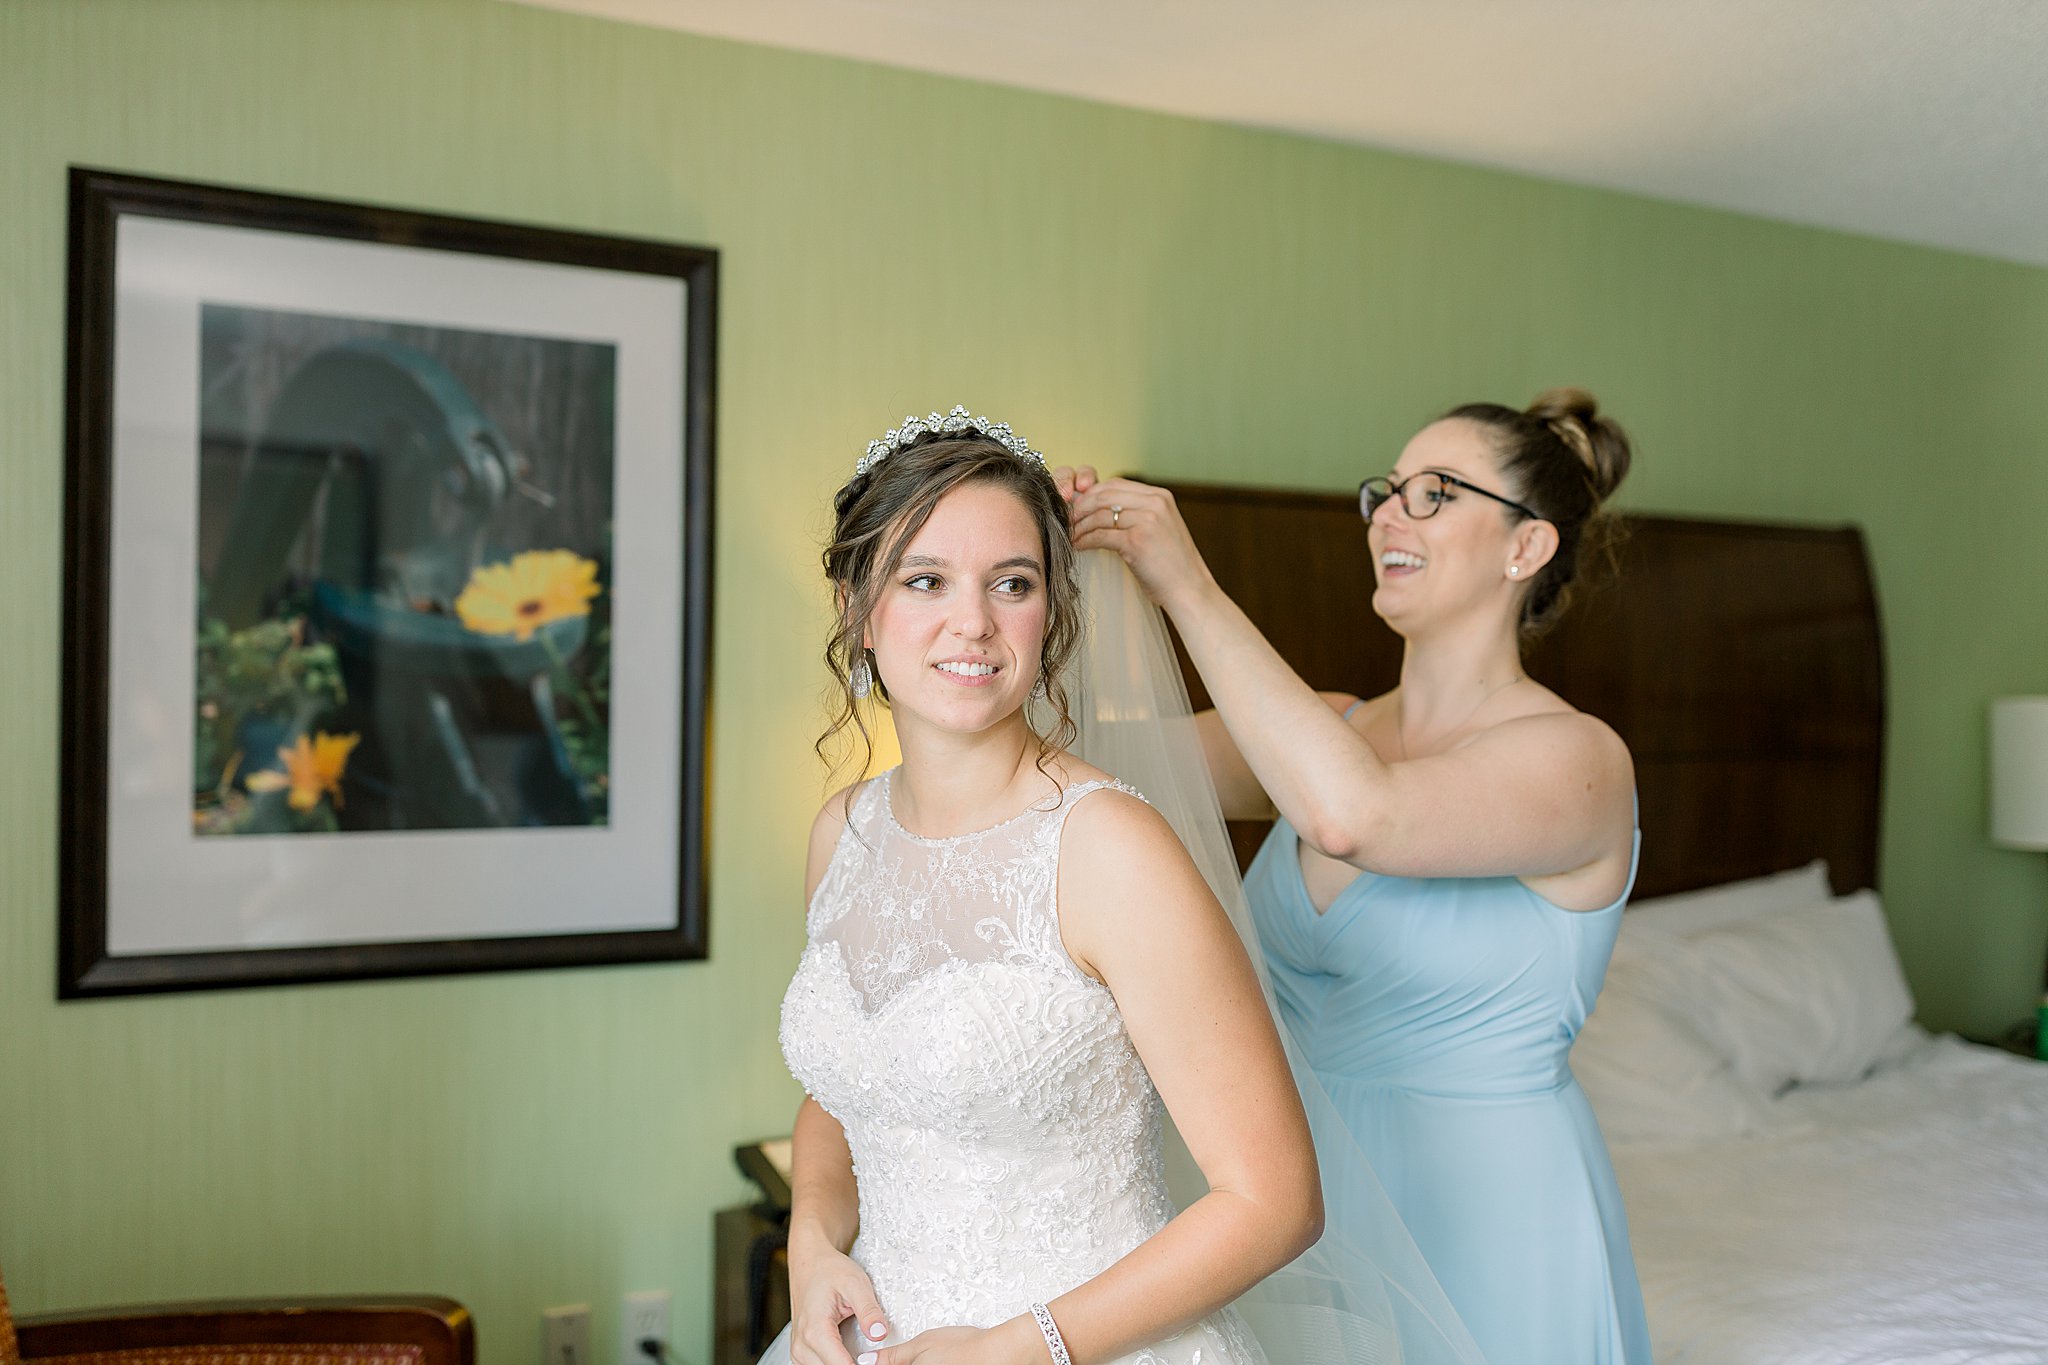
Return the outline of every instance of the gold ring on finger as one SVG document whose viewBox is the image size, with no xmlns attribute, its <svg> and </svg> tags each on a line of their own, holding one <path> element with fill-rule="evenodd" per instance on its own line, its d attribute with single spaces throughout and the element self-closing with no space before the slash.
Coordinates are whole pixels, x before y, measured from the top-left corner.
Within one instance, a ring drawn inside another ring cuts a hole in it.
<svg viewBox="0 0 2048 1365">
<path fill-rule="evenodd" d="M 1111 509 L 1112 513 L 1112 529 L 1120 529 L 1120 518 L 1122 510 L 1121 506 L 1113 505 Z"/>
</svg>

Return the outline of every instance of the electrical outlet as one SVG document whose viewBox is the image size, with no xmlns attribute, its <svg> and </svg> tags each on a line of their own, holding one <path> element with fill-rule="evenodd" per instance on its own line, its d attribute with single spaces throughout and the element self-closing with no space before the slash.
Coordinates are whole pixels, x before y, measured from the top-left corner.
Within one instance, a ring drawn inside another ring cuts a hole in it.
<svg viewBox="0 0 2048 1365">
<path fill-rule="evenodd" d="M 627 1293 L 623 1300 L 620 1365 L 655 1365 L 641 1349 L 641 1341 L 652 1338 L 667 1347 L 671 1339 L 671 1294 L 665 1290 L 647 1290 Z"/>
<path fill-rule="evenodd" d="M 595 1365 L 591 1351 L 591 1312 L 588 1304 L 573 1304 L 544 1310 L 542 1327 L 543 1345 L 543 1365 Z"/>
</svg>

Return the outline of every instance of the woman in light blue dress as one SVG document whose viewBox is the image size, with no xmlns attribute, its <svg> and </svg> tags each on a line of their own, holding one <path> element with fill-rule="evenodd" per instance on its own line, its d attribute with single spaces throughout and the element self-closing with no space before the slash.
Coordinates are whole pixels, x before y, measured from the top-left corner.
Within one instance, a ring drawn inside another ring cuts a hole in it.
<svg viewBox="0 0 2048 1365">
<path fill-rule="evenodd" d="M 1568 1067 L 1568 1050 L 1596 1000 L 1636 866 L 1633 765 L 1619 736 L 1522 673 L 1521 644 L 1557 617 L 1603 502 L 1629 467 L 1628 439 L 1583 390 L 1554 390 L 1521 411 L 1489 403 L 1460 406 L 1413 437 L 1390 474 L 1360 488 L 1376 575 L 1371 606 L 1406 641 L 1399 687 L 1371 701 L 1313 692 L 1216 586 L 1165 491 L 1083 470 L 1072 476 L 1077 548 L 1114 548 L 1173 620 L 1218 709 L 1203 718 L 1206 753 L 1227 815 L 1280 817 L 1245 881 L 1282 1014 L 1490 1365 L 1650 1365 L 1651 1354 L 1619 1191 L 1593 1113 Z"/>
</svg>

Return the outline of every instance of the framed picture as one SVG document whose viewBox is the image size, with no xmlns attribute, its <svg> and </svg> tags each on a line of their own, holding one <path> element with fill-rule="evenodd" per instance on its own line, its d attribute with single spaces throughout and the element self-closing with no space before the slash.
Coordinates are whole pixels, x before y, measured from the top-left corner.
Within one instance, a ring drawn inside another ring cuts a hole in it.
<svg viewBox="0 0 2048 1365">
<path fill-rule="evenodd" d="M 71 178 L 59 996 L 68 997 L 347 978 L 703 957 L 706 951 L 705 806 L 717 253 L 711 250 L 72 169 Z"/>
</svg>

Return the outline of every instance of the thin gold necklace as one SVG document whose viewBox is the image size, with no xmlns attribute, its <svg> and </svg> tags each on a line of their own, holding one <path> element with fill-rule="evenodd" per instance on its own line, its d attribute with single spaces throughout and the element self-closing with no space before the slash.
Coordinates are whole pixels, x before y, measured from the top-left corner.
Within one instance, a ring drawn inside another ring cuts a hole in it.
<svg viewBox="0 0 2048 1365">
<path fill-rule="evenodd" d="M 1467 723 L 1491 697 L 1526 679 L 1526 675 L 1518 674 L 1505 682 L 1497 685 L 1482 695 L 1456 724 L 1444 733 L 1453 733 Z M 1396 732 L 1397 746 L 1401 763 L 1409 761 L 1405 738 L 1405 690 L 1397 697 Z"/>
</svg>

